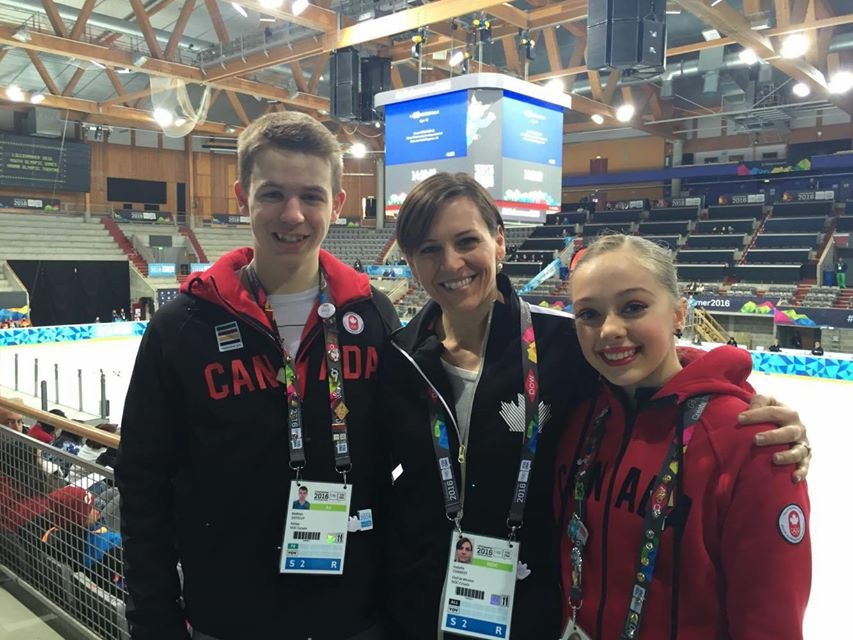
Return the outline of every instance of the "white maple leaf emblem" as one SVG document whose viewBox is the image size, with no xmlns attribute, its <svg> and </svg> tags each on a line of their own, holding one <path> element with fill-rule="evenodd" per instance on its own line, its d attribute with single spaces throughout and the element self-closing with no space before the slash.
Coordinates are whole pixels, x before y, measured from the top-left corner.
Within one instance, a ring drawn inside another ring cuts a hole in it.
<svg viewBox="0 0 853 640">
<path fill-rule="evenodd" d="M 501 402 L 501 409 L 499 413 L 512 432 L 524 433 L 525 429 L 525 399 L 523 394 L 519 393 L 515 402 Z M 540 401 L 539 406 L 539 431 L 540 433 L 550 418 L 551 412 L 551 406 Z"/>
</svg>

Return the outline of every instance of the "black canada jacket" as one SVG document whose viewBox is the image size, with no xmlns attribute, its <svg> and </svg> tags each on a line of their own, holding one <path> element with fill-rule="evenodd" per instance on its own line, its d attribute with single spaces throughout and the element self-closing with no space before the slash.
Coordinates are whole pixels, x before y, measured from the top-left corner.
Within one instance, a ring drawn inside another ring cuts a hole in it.
<svg viewBox="0 0 853 640">
<path fill-rule="evenodd" d="M 116 477 L 122 500 L 122 526 L 129 597 L 127 612 L 134 640 L 186 639 L 185 618 L 198 630 L 223 640 L 254 638 L 341 640 L 363 631 L 381 619 L 379 547 L 383 517 L 377 510 L 381 486 L 387 479 L 371 415 L 381 348 L 399 322 L 389 299 L 371 288 L 368 279 L 321 250 L 320 259 L 337 313 L 349 436 L 353 465 L 349 478 L 353 486 L 352 511 L 374 508 L 375 531 L 350 533 L 343 576 L 281 576 L 278 569 L 290 481 L 285 390 L 275 375 L 283 365 L 283 352 L 262 310 L 236 275 L 252 258 L 250 248 L 227 253 L 207 271 L 189 278 L 180 295 L 156 314 L 142 339 L 125 405 Z M 302 394 L 306 481 L 341 481 L 334 467 L 322 326 L 315 314 L 310 315 L 296 359 Z M 182 592 L 175 566 L 179 560 L 183 571 Z"/>
<path fill-rule="evenodd" d="M 439 357 L 444 349 L 432 328 L 440 319 L 440 307 L 430 301 L 411 323 L 392 336 L 392 348 L 385 349 L 380 377 L 382 439 L 390 450 L 389 468 L 403 466 L 390 494 L 386 595 L 393 638 L 435 640 L 439 625 L 438 616 L 453 524 L 446 517 L 429 422 L 427 379 L 454 412 L 454 399 Z M 510 635 L 517 640 L 546 640 L 557 637 L 561 611 L 555 526 L 551 505 L 555 449 L 569 410 L 581 400 L 592 397 L 596 375 L 583 359 L 570 315 L 532 306 L 538 361 L 542 426 L 520 540 L 520 561 L 527 564 L 532 574 L 517 584 Z M 505 301 L 494 306 L 483 366 L 474 400 L 466 454 L 462 530 L 500 538 L 508 535 L 506 521 L 520 461 L 524 413 L 519 315 L 519 300 L 506 277 L 498 275 L 498 285 Z M 455 430 L 448 425 L 454 471 L 461 484 L 461 470 L 457 460 L 459 442 Z"/>
</svg>

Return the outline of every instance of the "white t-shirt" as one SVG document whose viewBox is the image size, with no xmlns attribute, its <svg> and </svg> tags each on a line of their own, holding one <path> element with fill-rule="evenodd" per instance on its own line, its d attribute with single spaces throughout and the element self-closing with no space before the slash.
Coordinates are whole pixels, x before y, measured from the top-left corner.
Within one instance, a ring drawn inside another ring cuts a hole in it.
<svg viewBox="0 0 853 640">
<path fill-rule="evenodd" d="M 301 342 L 301 335 L 319 294 L 319 287 L 315 287 L 309 290 L 292 294 L 276 294 L 268 296 L 268 301 L 273 310 L 279 333 L 286 349 L 291 356 L 295 357 Z"/>
</svg>

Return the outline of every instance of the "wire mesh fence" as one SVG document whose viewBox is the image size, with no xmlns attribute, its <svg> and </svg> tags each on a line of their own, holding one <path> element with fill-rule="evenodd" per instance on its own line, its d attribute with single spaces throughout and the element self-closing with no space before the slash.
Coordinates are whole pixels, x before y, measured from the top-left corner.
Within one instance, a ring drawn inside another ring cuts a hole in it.
<svg viewBox="0 0 853 640">
<path fill-rule="evenodd" d="M 96 635 L 107 640 L 124 640 L 129 638 L 125 617 L 125 596 L 121 539 L 118 529 L 118 510 L 119 498 L 111 468 L 96 461 L 107 462 L 115 452 L 91 440 L 81 441 L 79 450 L 83 455 L 74 455 L 59 447 L 45 444 L 0 424 L 0 563 Z M 61 446 L 61 433 L 55 442 Z"/>
</svg>

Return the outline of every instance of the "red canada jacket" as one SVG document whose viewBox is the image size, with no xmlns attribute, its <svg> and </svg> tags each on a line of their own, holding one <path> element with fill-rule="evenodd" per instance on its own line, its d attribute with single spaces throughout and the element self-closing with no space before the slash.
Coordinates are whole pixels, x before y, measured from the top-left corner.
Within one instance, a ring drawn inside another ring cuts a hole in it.
<svg viewBox="0 0 853 640">
<path fill-rule="evenodd" d="M 805 483 L 793 484 L 788 467 L 772 466 L 769 450 L 752 445 L 753 436 L 768 426 L 737 427 L 737 414 L 745 409 L 752 392 L 746 381 L 752 366 L 748 352 L 723 346 L 695 359 L 659 390 L 639 390 L 637 407 L 629 410 L 619 396 L 619 390 L 604 384 L 593 405 L 588 402 L 575 412 L 558 450 L 554 505 L 561 530 L 561 570 L 564 593 L 568 596 L 571 586 L 570 541 L 565 532 L 575 508 L 573 471 L 595 417 L 607 406 L 610 410 L 600 448 L 588 471 L 590 478 L 585 521 L 590 533 L 583 554 L 583 604 L 577 614 L 580 626 L 594 639 L 619 639 L 629 606 L 643 533 L 644 518 L 653 484 L 670 446 L 679 417 L 681 404 L 693 396 L 711 396 L 685 453 L 675 507 L 662 534 L 656 565 L 646 598 L 639 638 L 693 640 L 732 639 L 801 640 L 802 623 L 811 585 L 811 552 L 808 526 L 809 500 Z M 566 597 L 565 616 L 570 612 Z"/>
</svg>

